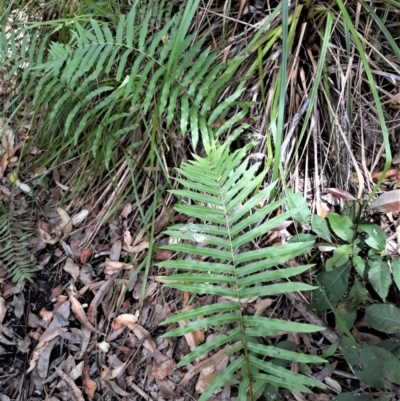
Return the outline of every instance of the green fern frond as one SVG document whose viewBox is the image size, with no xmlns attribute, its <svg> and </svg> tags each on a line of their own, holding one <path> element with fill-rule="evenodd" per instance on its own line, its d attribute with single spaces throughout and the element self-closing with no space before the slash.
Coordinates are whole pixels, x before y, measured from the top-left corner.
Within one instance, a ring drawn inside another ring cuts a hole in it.
<svg viewBox="0 0 400 401">
<path fill-rule="evenodd" d="M 154 30 L 152 20 L 156 14 L 170 13 L 170 5 L 162 12 L 150 6 L 148 14 L 140 5 L 133 6 L 128 15 L 120 15 L 116 25 L 93 19 L 86 23 L 72 22 L 65 26 L 71 39 L 68 43 L 50 42 L 50 37 L 33 26 L 21 24 L 8 36 L 2 31 L 0 41 L 0 69 L 6 69 L 9 77 L 22 72 L 19 82 L 26 87 L 15 92 L 20 99 L 33 96 L 32 109 L 41 111 L 41 122 L 35 137 L 40 137 L 40 132 L 46 133 L 63 131 L 64 136 L 76 146 L 85 137 L 94 138 L 92 149 L 95 158 L 108 166 L 112 161 L 114 151 L 118 144 L 128 141 L 134 130 L 125 127 L 136 127 L 142 119 L 150 120 L 157 113 L 158 122 L 165 122 L 168 130 L 180 129 L 183 135 L 190 132 L 192 145 L 195 149 L 199 141 L 208 143 L 215 138 L 211 126 L 219 117 L 225 121 L 215 134 L 216 139 L 236 125 L 247 112 L 249 105 L 240 103 L 241 90 L 233 93 L 229 98 L 218 104 L 219 97 L 243 61 L 241 56 L 225 64 L 216 62 L 218 54 L 204 48 L 205 38 L 195 41 L 196 36 L 189 33 L 190 19 L 196 9 L 199 0 L 192 0 L 182 6 L 179 15 L 163 20 L 158 31 Z M 236 115 L 231 119 L 225 117 L 234 110 Z"/>
<path fill-rule="evenodd" d="M 34 232 L 32 228 L 22 225 L 15 219 L 2 207 L 0 209 L 0 267 L 4 268 L 6 273 L 6 278 L 14 282 L 20 282 L 25 280 L 33 282 L 35 272 L 33 268 L 33 264 L 32 257 L 28 250 L 29 241 Z"/>
<path fill-rule="evenodd" d="M 285 201 L 281 200 L 258 207 L 268 199 L 274 187 L 274 183 L 257 192 L 257 188 L 264 182 L 266 171 L 256 175 L 260 165 L 256 164 L 250 167 L 246 152 L 248 147 L 230 154 L 226 145 L 210 150 L 206 158 L 196 157 L 178 170 L 182 178 L 176 179 L 185 189 L 171 190 L 173 194 L 182 199 L 182 203 L 176 206 L 176 211 L 197 219 L 198 223 L 182 224 L 171 227 L 166 233 L 175 239 L 163 248 L 184 255 L 193 255 L 192 259 L 162 261 L 158 266 L 176 269 L 176 274 L 158 278 L 169 287 L 199 294 L 210 294 L 222 297 L 228 297 L 228 301 L 189 310 L 167 319 L 164 324 L 186 321 L 185 325 L 168 332 L 165 336 L 180 336 L 199 330 L 213 328 L 218 333 L 220 325 L 229 324 L 232 329 L 225 334 L 219 334 L 210 341 L 201 345 L 182 359 L 178 366 L 183 366 L 219 347 L 230 345 L 237 358 L 214 381 L 200 397 L 201 401 L 208 399 L 218 387 L 222 386 L 235 374 L 240 376 L 239 393 L 246 399 L 257 400 L 267 385 L 310 393 L 309 387 L 324 387 L 321 383 L 311 378 L 301 375 L 274 363 L 274 357 L 289 362 L 308 363 L 320 363 L 324 360 L 318 357 L 285 350 L 281 348 L 256 342 L 255 337 L 274 336 L 283 331 L 289 333 L 312 333 L 322 329 L 317 326 L 258 316 L 247 316 L 243 313 L 242 304 L 248 298 L 283 294 L 287 292 L 312 290 L 316 288 L 304 283 L 287 280 L 308 270 L 312 266 L 282 267 L 290 259 L 309 252 L 314 241 L 290 243 L 279 246 L 249 250 L 245 247 L 261 237 L 284 221 L 290 219 L 298 212 L 296 208 L 271 218 L 266 218 Z"/>
</svg>

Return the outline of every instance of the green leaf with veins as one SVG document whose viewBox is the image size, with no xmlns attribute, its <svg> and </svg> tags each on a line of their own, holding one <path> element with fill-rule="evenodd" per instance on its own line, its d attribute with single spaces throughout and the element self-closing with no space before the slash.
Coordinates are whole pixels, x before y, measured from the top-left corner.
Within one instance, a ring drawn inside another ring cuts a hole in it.
<svg viewBox="0 0 400 401">
<path fill-rule="evenodd" d="M 354 233 L 353 228 L 353 222 L 346 216 L 342 216 L 336 213 L 328 213 L 328 218 L 331 228 L 336 235 L 340 238 L 349 243 L 353 240 Z"/>
<path fill-rule="evenodd" d="M 371 285 L 381 298 L 384 303 L 391 284 L 391 278 L 388 263 L 378 259 L 373 262 L 368 272 L 368 278 Z"/>
<path fill-rule="evenodd" d="M 337 248 L 333 251 L 333 256 L 327 260 L 325 266 L 327 271 L 331 271 L 333 267 L 339 267 L 349 261 L 349 256 L 352 252 L 351 245 L 346 244 L 341 246 Z"/>
</svg>

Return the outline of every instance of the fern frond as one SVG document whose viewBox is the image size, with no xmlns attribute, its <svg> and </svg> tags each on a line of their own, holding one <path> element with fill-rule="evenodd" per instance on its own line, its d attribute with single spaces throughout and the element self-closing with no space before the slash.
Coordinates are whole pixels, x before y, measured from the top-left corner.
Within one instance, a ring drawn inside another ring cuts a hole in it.
<svg viewBox="0 0 400 401">
<path fill-rule="evenodd" d="M 19 224 L 17 220 L 12 217 L 9 212 L 5 211 L 5 208 L 1 207 L 0 210 L 0 267 L 4 268 L 6 273 L 7 278 L 14 282 L 20 282 L 25 280 L 33 282 L 35 272 L 33 268 L 33 264 L 31 255 L 28 250 L 29 241 L 33 233 L 33 229 L 29 227 Z"/>
<path fill-rule="evenodd" d="M 279 246 L 248 250 L 248 245 L 297 213 L 298 209 L 294 208 L 275 217 L 266 218 L 286 200 L 281 200 L 259 207 L 270 196 L 274 183 L 254 194 L 265 179 L 265 172 L 257 174 L 259 163 L 249 167 L 249 160 L 246 156 L 246 149 L 240 149 L 232 153 L 225 146 L 212 149 L 204 159 L 198 156 L 178 170 L 182 178 L 176 180 L 185 188 L 170 191 L 184 201 L 175 207 L 178 212 L 197 219 L 198 223 L 175 225 L 165 232 L 176 240 L 162 248 L 184 255 L 194 255 L 193 259 L 172 260 L 161 262 L 157 266 L 175 268 L 176 274 L 157 278 L 168 287 L 200 294 L 211 294 L 231 300 L 186 311 L 167 319 L 164 324 L 186 321 L 184 325 L 169 332 L 164 336 L 180 336 L 199 330 L 213 328 L 217 333 L 219 325 L 231 325 L 227 334 L 218 334 L 211 342 L 201 345 L 184 357 L 178 366 L 188 364 L 218 347 L 229 345 L 237 358 L 224 370 L 201 396 L 200 401 L 206 400 L 218 387 L 223 385 L 235 374 L 240 376 L 239 393 L 255 401 L 267 384 L 279 387 L 310 393 L 309 387 L 325 387 L 315 380 L 293 372 L 283 366 L 274 364 L 274 358 L 301 363 L 319 363 L 324 361 L 318 357 L 290 351 L 257 342 L 254 337 L 275 336 L 278 332 L 297 333 L 301 332 L 312 333 L 322 329 L 317 326 L 269 318 L 262 316 L 248 316 L 243 313 L 242 305 L 248 298 L 278 295 L 288 292 L 312 290 L 316 288 L 304 283 L 287 280 L 310 269 L 311 265 L 285 268 L 284 264 L 294 257 L 310 252 L 314 241 L 290 243 Z"/>
</svg>

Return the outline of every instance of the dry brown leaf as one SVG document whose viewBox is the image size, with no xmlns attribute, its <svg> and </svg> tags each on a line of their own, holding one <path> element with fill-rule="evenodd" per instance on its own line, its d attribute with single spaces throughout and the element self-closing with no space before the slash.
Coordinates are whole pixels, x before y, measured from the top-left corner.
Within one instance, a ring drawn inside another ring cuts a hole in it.
<svg viewBox="0 0 400 401">
<path fill-rule="evenodd" d="M 123 363 L 114 355 L 113 355 L 109 357 L 109 362 L 110 366 L 105 367 L 105 369 L 101 372 L 101 376 L 100 374 L 102 380 L 112 380 L 119 377 L 125 370 L 127 366 L 128 362 Z"/>
<path fill-rule="evenodd" d="M 37 369 L 39 376 L 44 380 L 47 376 L 50 360 L 51 353 L 58 340 L 58 336 L 57 336 L 48 342 L 46 344 L 41 350 L 38 360 L 37 365 Z"/>
<path fill-rule="evenodd" d="M 47 322 L 47 326 L 49 322 L 50 323 L 53 318 L 54 314 L 54 312 L 53 311 L 49 311 L 44 308 L 42 308 L 42 309 L 39 313 L 40 317 L 42 318 L 44 322 Z"/>
<path fill-rule="evenodd" d="M 115 241 L 112 246 L 110 250 L 109 259 L 112 261 L 119 261 L 121 254 L 122 247 L 122 243 L 120 239 L 116 241 Z"/>
<path fill-rule="evenodd" d="M 51 331 L 52 332 L 47 332 L 48 328 L 45 333 L 44 333 L 40 336 L 39 341 L 34 350 L 32 353 L 30 363 L 29 361 L 29 366 L 26 372 L 27 373 L 31 372 L 35 367 L 40 357 L 40 356 L 50 342 L 57 337 L 59 337 L 59 333 L 55 330 Z M 30 336 L 33 338 L 35 337 Z"/>
<path fill-rule="evenodd" d="M 4 173 L 9 163 L 10 159 L 14 156 L 17 151 L 23 147 L 23 142 L 19 143 L 7 152 L 2 155 L 0 171 L 0 177 L 4 177 Z"/>
<path fill-rule="evenodd" d="M 114 393 L 120 395 L 124 397 L 127 397 L 131 395 L 130 393 L 124 390 L 115 382 L 111 380 L 107 381 L 107 382 L 111 387 Z"/>
<path fill-rule="evenodd" d="M 130 203 L 126 203 L 121 213 L 121 217 L 125 219 L 127 219 L 127 218 L 132 211 L 132 204 Z"/>
<path fill-rule="evenodd" d="M 381 195 L 376 199 L 372 202 L 368 209 L 373 210 L 384 213 L 400 211 L 400 189 L 386 192 Z"/>
<path fill-rule="evenodd" d="M 158 261 L 164 261 L 169 259 L 173 256 L 173 252 L 168 250 L 163 250 L 159 249 L 155 256 L 155 260 Z"/>
<path fill-rule="evenodd" d="M 157 388 L 161 391 L 162 394 L 169 397 L 173 397 L 174 401 L 178 399 L 178 394 L 174 391 L 166 380 L 162 380 L 156 379 Z"/>
<path fill-rule="evenodd" d="M 400 171 L 397 169 L 391 169 L 387 171 L 384 177 L 384 178 L 388 178 L 393 177 L 398 175 Z M 378 180 L 381 178 L 382 172 L 376 172 L 378 173 L 374 173 L 372 176 L 373 179 Z"/>
<path fill-rule="evenodd" d="M 67 258 L 64 266 L 63 269 L 73 277 L 74 281 L 75 281 L 78 279 L 80 271 L 79 267 L 71 258 Z"/>
<path fill-rule="evenodd" d="M 0 297 L 0 323 L 1 325 L 3 321 L 5 316 L 6 316 L 7 310 L 6 302 L 4 298 Z"/>
<path fill-rule="evenodd" d="M 60 207 L 56 209 L 61 219 L 61 223 L 59 227 L 59 228 L 66 237 L 69 236 L 72 230 L 72 221 L 68 214 L 65 210 Z"/>
<path fill-rule="evenodd" d="M 9 296 L 21 293 L 24 289 L 25 285 L 25 281 L 23 281 L 16 284 L 7 282 L 3 283 L 3 295 L 4 299 L 7 299 Z"/>
<path fill-rule="evenodd" d="M 127 230 L 124 232 L 123 241 L 124 242 L 122 248 L 126 251 L 130 253 L 138 253 L 149 247 L 149 242 L 145 240 L 143 241 L 139 244 L 139 242 L 142 238 L 145 232 L 146 231 L 144 229 L 140 230 L 136 236 L 134 241 L 129 231 Z"/>
<path fill-rule="evenodd" d="M 342 391 L 342 388 L 340 384 L 335 380 L 330 377 L 326 377 L 324 381 L 330 388 L 333 388 L 339 395 Z"/>
<path fill-rule="evenodd" d="M 51 292 L 51 297 L 50 295 L 51 300 L 55 299 L 60 295 L 61 295 L 63 291 L 63 287 L 62 284 L 59 284 L 59 285 L 53 288 Z"/>
<path fill-rule="evenodd" d="M 151 369 L 150 378 L 159 380 L 163 380 L 164 379 L 173 372 L 175 366 L 175 362 L 173 359 L 169 359 L 165 361 L 164 361 L 159 364 L 154 364 Z"/>
<path fill-rule="evenodd" d="M 59 308 L 67 301 L 68 301 L 68 296 L 64 295 L 59 295 L 57 298 L 57 300 L 54 305 L 53 308 L 53 313 L 56 313 Z"/>
<path fill-rule="evenodd" d="M 136 324 L 138 320 L 136 316 L 132 314 L 122 314 L 115 318 L 112 327 L 113 330 L 117 330 L 121 328 L 123 326 L 128 326 L 130 329 Z"/>
<path fill-rule="evenodd" d="M 43 243 L 52 245 L 58 242 L 59 240 L 59 236 L 55 235 L 54 239 L 49 233 L 48 233 L 44 230 L 38 225 L 38 231 L 41 241 L 43 241 Z"/>
<path fill-rule="evenodd" d="M 356 201 L 356 198 L 348 192 L 344 190 L 337 188 L 331 188 L 327 189 L 327 192 L 337 197 L 346 201 Z"/>
<path fill-rule="evenodd" d="M 74 297 L 70 295 L 69 299 L 71 303 L 71 308 L 74 314 L 83 327 L 92 332 L 95 332 L 99 334 L 103 334 L 100 331 L 93 327 L 85 313 L 82 306 L 78 300 Z"/>
<path fill-rule="evenodd" d="M 76 401 L 85 401 L 82 394 L 81 390 L 80 390 L 72 379 L 60 369 L 58 367 L 54 367 L 59 376 L 64 380 L 68 387 L 71 393 L 75 400 Z"/>
<path fill-rule="evenodd" d="M 77 226 L 81 224 L 87 217 L 89 214 L 89 210 L 84 209 L 79 212 L 72 217 L 72 224 L 73 226 Z"/>
<path fill-rule="evenodd" d="M 265 298 L 256 303 L 254 306 L 256 310 L 255 312 L 255 316 L 261 316 L 264 311 L 273 303 L 276 301 L 275 299 Z"/>
<path fill-rule="evenodd" d="M 197 364 L 190 369 L 185 375 L 178 385 L 180 387 L 184 388 L 192 377 L 197 374 L 201 372 L 207 368 L 213 366 L 217 366 L 224 362 L 228 358 L 227 354 L 232 348 L 232 346 L 228 345 L 207 359 Z"/>
<path fill-rule="evenodd" d="M 80 260 L 82 264 L 87 264 L 92 254 L 92 249 L 90 248 L 86 248 L 84 249 L 83 249 L 80 255 Z"/>
<path fill-rule="evenodd" d="M 400 104 L 400 92 L 398 92 L 398 93 L 394 95 L 390 95 L 391 99 L 389 102 L 389 106 L 392 108 L 398 108 Z"/>
<path fill-rule="evenodd" d="M 94 397 L 97 386 L 96 382 L 91 379 L 89 371 L 88 357 L 86 353 L 84 355 L 84 364 L 82 372 L 84 390 L 85 394 L 92 398 Z"/>
<path fill-rule="evenodd" d="M 115 274 L 119 272 L 123 269 L 125 270 L 129 270 L 133 268 L 133 265 L 117 261 L 113 261 L 106 257 L 104 270 L 106 274 L 110 276 Z"/>
<path fill-rule="evenodd" d="M 143 343 L 143 346 L 148 350 L 153 353 L 157 352 L 157 348 L 155 343 L 152 339 L 150 334 L 146 329 L 141 326 L 137 324 L 131 329 L 139 340 L 145 339 Z"/>
<path fill-rule="evenodd" d="M 113 279 L 109 279 L 109 280 L 104 281 L 91 302 L 89 307 L 88 310 L 87 316 L 90 322 L 90 323 L 94 324 L 96 315 L 96 313 L 98 306 L 112 285 L 114 281 Z"/>
<path fill-rule="evenodd" d="M 50 228 L 47 222 L 42 220 L 39 220 L 38 223 L 38 227 L 39 227 L 44 231 L 47 233 L 50 233 Z"/>
</svg>

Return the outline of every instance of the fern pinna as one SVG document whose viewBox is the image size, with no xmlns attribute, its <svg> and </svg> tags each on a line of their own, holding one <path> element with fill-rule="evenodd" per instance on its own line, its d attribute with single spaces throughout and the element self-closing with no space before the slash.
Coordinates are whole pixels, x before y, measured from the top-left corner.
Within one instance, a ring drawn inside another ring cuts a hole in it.
<svg viewBox="0 0 400 401">
<path fill-rule="evenodd" d="M 189 322 L 165 334 L 169 337 L 183 335 L 200 330 L 213 328 L 218 333 L 224 324 L 232 328 L 225 334 L 221 333 L 209 341 L 201 345 L 182 359 L 178 366 L 186 365 L 222 346 L 230 344 L 231 364 L 219 374 L 201 396 L 200 401 L 207 400 L 215 390 L 234 378 L 240 378 L 238 400 L 257 400 L 268 388 L 285 388 L 302 392 L 310 392 L 309 386 L 325 387 L 318 381 L 292 371 L 276 361 L 307 363 L 320 363 L 324 360 L 318 357 L 286 350 L 277 346 L 265 345 L 265 338 L 282 332 L 293 333 L 320 331 L 321 327 L 259 316 L 247 316 L 242 311 L 242 305 L 247 298 L 278 295 L 287 292 L 311 290 L 315 288 L 307 284 L 285 280 L 306 271 L 311 265 L 295 267 L 282 267 L 285 262 L 310 250 L 314 241 L 289 243 L 280 246 L 241 251 L 243 246 L 260 237 L 294 215 L 298 210 L 291 210 L 259 223 L 285 202 L 281 200 L 259 207 L 267 199 L 275 184 L 270 185 L 254 194 L 263 182 L 266 172 L 255 175 L 260 166 L 256 163 L 249 168 L 249 158 L 245 158 L 247 147 L 230 154 L 226 145 L 209 150 L 204 158 L 198 156 L 178 170 L 182 178 L 176 179 L 185 189 L 170 191 L 182 199 L 182 203 L 176 206 L 176 211 L 197 219 L 196 224 L 182 224 L 174 226 L 165 232 L 174 239 L 164 248 L 187 256 L 180 259 L 161 262 L 158 266 L 176 269 L 175 275 L 157 277 L 169 287 L 199 294 L 210 294 L 224 298 L 218 303 L 188 310 L 165 320 L 164 324 L 184 321 Z M 264 337 L 263 343 L 256 340 Z"/>
</svg>

